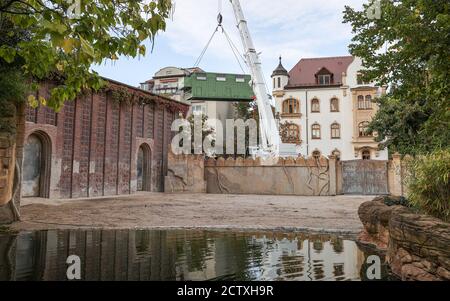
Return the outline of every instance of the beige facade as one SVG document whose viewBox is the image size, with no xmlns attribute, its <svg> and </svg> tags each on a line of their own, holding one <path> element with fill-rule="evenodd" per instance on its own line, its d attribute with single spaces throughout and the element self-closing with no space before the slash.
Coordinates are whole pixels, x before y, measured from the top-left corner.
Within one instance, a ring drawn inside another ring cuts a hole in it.
<svg viewBox="0 0 450 301">
<path fill-rule="evenodd" d="M 351 89 L 353 112 L 353 137 L 352 142 L 355 153 L 355 158 L 362 159 L 371 159 L 379 157 L 379 146 L 372 135 L 368 135 L 363 131 L 366 129 L 366 125 L 372 120 L 378 109 L 377 104 L 373 101 L 377 96 L 378 88 L 368 86 L 366 87 L 360 87 Z"/>
</svg>

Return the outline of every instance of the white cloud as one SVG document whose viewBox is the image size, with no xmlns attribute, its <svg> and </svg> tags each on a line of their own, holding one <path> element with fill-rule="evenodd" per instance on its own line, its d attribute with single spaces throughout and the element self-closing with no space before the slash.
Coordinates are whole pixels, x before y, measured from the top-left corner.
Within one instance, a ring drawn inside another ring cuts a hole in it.
<svg viewBox="0 0 450 301">
<path fill-rule="evenodd" d="M 257 50 L 262 53 L 262 59 L 263 69 L 268 81 L 271 73 L 278 63 L 278 56 L 282 54 L 284 66 L 288 69 L 292 68 L 300 58 L 322 56 L 344 55 L 348 53 L 347 48 L 351 38 L 351 30 L 349 25 L 342 23 L 342 13 L 345 5 L 360 8 L 366 0 L 240 0 Z M 207 42 L 217 24 L 218 0 L 174 0 L 176 4 L 176 9 L 173 21 L 168 22 L 166 31 L 157 36 L 155 52 L 140 60 L 127 60 L 118 62 L 117 66 L 99 66 L 95 68 L 102 74 L 134 85 L 149 78 L 160 68 L 169 65 L 184 67 L 192 66 Z M 240 69 L 224 37 L 218 33 L 200 66 L 208 71 L 229 72 L 240 72 Z M 224 25 L 238 48 L 242 48 L 239 35 L 235 25 L 235 20 L 229 0 L 222 0 L 223 4 Z"/>
<path fill-rule="evenodd" d="M 330 55 L 342 55 L 346 53 L 336 53 L 336 48 L 345 49 L 351 37 L 350 25 L 342 24 L 342 13 L 344 6 L 361 7 L 364 0 L 242 0 L 241 4 L 247 19 L 257 50 L 262 52 L 263 65 L 266 71 L 273 69 L 279 55 L 283 55 L 286 67 L 290 68 L 302 57 Z M 178 53 L 193 57 L 193 63 L 204 47 L 217 23 L 218 4 L 217 0 L 177 0 L 174 22 L 169 22 L 167 32 L 163 35 L 168 39 L 170 47 Z M 206 64 L 212 60 L 225 61 L 229 64 L 235 64 L 233 55 L 224 37 L 217 34 L 205 57 Z M 231 6 L 227 0 L 222 0 L 223 4 L 224 25 L 234 42 L 241 48 L 240 39 L 235 25 L 235 21 Z"/>
</svg>

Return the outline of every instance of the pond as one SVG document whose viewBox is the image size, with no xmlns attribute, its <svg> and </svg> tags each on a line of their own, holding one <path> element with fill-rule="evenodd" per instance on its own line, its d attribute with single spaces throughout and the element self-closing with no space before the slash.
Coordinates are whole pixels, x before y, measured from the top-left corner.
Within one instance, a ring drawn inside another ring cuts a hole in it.
<svg viewBox="0 0 450 301">
<path fill-rule="evenodd" d="M 341 281 L 346 280 L 366 280 L 367 258 L 371 255 L 361 250 L 355 242 L 335 235 L 316 235 L 300 233 L 252 232 L 181 230 L 49 230 L 14 234 L 0 233 L 0 280 L 29 280 L 58 281 L 67 280 L 66 272 L 70 264 L 66 263 L 68 256 L 75 255 L 80 258 L 80 266 L 81 280 L 154 280 L 158 281 L 173 280 L 282 280 L 306 281 L 323 280 Z M 381 269 L 383 279 L 389 279 L 384 264 Z"/>
</svg>

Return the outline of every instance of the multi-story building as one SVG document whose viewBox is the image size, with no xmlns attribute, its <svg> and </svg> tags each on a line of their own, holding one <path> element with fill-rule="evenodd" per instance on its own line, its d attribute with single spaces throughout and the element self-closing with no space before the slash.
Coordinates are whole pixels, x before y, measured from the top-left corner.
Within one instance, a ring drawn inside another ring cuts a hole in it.
<svg viewBox="0 0 450 301">
<path fill-rule="evenodd" d="M 276 101 L 276 110 L 279 117 L 281 135 L 283 143 L 296 145 L 296 152 L 304 156 L 325 156 L 334 155 L 343 160 L 370 159 L 375 160 L 388 160 L 388 150 L 380 150 L 378 144 L 372 135 L 367 132 L 368 125 L 377 110 L 377 104 L 373 101 L 383 90 L 371 83 L 363 83 L 360 79 L 359 72 L 363 69 L 361 59 L 350 56 L 302 59 L 288 72 L 283 66 L 280 57 L 280 64 L 274 71 L 272 75 L 273 83 L 273 95 Z"/>
<path fill-rule="evenodd" d="M 197 114 L 204 114 L 211 120 L 221 120 L 225 131 L 226 119 L 233 119 L 235 115 L 234 103 L 239 102 L 251 102 L 254 98 L 254 94 L 249 83 L 251 79 L 250 75 L 232 74 L 216 73 L 206 72 L 199 68 L 190 68 L 186 69 L 171 67 L 166 67 L 156 73 L 153 79 L 141 84 L 141 89 L 150 90 L 156 94 L 163 95 L 179 101 L 187 103 L 191 105 L 188 115 Z M 215 127 L 214 122 L 210 122 L 211 127 Z"/>
<path fill-rule="evenodd" d="M 203 72 L 203 70 L 199 68 L 185 68 L 169 67 L 165 67 L 155 73 L 154 77 L 152 79 L 140 84 L 140 88 L 162 96 L 168 97 L 177 101 L 185 102 L 186 100 L 184 93 L 184 82 L 185 78 L 189 76 L 195 72 Z"/>
</svg>

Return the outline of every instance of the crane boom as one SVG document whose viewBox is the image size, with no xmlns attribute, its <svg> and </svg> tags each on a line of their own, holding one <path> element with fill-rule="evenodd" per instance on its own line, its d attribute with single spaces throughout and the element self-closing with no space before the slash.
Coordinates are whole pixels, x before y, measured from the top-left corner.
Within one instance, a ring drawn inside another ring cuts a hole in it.
<svg viewBox="0 0 450 301">
<path fill-rule="evenodd" d="M 251 72 L 253 89 L 254 91 L 259 112 L 261 137 L 260 153 L 267 154 L 278 157 L 280 144 L 280 137 L 273 113 L 272 108 L 274 104 L 267 90 L 265 82 L 260 59 L 255 47 L 239 0 L 230 0 L 236 19 L 237 24 L 244 48 L 246 62 Z"/>
</svg>

